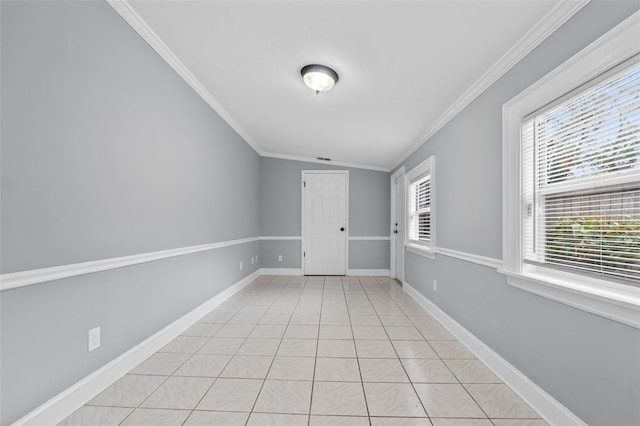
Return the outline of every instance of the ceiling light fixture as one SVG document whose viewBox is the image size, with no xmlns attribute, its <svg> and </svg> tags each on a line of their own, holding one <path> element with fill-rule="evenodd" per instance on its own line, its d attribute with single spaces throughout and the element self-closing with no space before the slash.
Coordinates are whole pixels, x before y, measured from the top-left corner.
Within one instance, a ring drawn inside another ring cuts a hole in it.
<svg viewBox="0 0 640 426">
<path fill-rule="evenodd" d="M 339 78 L 337 73 L 332 69 L 323 65 L 311 64 L 304 66 L 301 70 L 301 74 L 304 82 L 307 87 L 315 91 L 316 95 L 320 92 L 325 92 L 330 90 L 337 83 Z"/>
</svg>

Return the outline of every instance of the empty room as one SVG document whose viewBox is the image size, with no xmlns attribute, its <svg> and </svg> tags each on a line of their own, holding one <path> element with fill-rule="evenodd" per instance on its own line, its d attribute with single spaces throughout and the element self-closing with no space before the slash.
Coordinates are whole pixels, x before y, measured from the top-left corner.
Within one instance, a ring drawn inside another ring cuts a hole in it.
<svg viewBox="0 0 640 426">
<path fill-rule="evenodd" d="M 640 3 L 636 0 L 223 1 L 135 0 L 0 0 L 0 426 L 234 425 L 265 426 L 530 426 L 559 425 L 640 426 Z"/>
</svg>

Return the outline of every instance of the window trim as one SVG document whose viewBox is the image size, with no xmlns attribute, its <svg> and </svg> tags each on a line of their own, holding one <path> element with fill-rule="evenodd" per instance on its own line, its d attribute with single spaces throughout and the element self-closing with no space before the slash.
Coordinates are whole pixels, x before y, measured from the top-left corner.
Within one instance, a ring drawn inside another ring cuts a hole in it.
<svg viewBox="0 0 640 426">
<path fill-rule="evenodd" d="M 528 268 L 523 261 L 521 230 L 521 127 L 523 120 L 532 113 L 634 56 L 640 53 L 640 46 L 637 42 L 637 35 L 640 30 L 640 12 L 636 12 L 597 40 L 503 105 L 502 111 L 503 139 L 503 266 L 500 272 L 506 275 L 508 284 L 528 292 L 635 327 L 640 329 L 640 288 L 601 279 L 588 278 L 582 275 L 570 273 L 551 273 L 537 269 Z"/>
<path fill-rule="evenodd" d="M 404 184 L 405 190 L 405 247 L 407 251 L 433 259 L 435 259 L 436 251 L 436 183 L 435 156 L 432 155 L 421 163 L 405 174 L 405 180 Z M 410 200 L 411 194 L 409 193 L 411 184 L 419 179 L 426 174 L 430 174 L 430 209 L 431 231 L 431 238 L 429 242 L 422 244 L 412 243 L 409 237 L 409 220 Z"/>
</svg>

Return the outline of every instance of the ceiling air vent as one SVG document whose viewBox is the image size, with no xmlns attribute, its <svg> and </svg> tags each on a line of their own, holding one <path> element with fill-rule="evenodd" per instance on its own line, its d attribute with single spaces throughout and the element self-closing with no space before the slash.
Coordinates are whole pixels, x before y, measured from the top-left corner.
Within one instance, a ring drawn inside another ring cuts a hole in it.
<svg viewBox="0 0 640 426">
<path fill-rule="evenodd" d="M 330 158 L 322 157 L 317 157 L 318 160 L 327 161 L 331 161 L 331 159 Z"/>
</svg>

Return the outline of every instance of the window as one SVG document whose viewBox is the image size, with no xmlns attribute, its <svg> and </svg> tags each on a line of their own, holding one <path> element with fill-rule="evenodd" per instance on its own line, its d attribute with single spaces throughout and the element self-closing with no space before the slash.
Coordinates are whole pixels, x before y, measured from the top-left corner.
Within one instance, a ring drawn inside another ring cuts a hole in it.
<svg viewBox="0 0 640 426">
<path fill-rule="evenodd" d="M 407 226 L 406 245 L 408 250 L 418 254 L 434 257 L 435 250 L 434 219 L 434 198 L 435 160 L 432 156 L 413 169 L 406 175 L 407 201 Z"/>
<path fill-rule="evenodd" d="M 522 176 L 524 201 L 526 205 L 523 220 L 523 245 L 525 262 L 633 284 L 640 282 L 640 64 L 635 64 L 613 73 L 597 83 L 593 84 L 525 119 L 522 126 L 523 165 Z"/>
<path fill-rule="evenodd" d="M 640 46 L 636 41 L 640 28 L 640 14 L 636 13 L 625 21 L 509 102 L 503 108 L 503 159 L 504 163 L 503 214 L 503 272 L 507 274 L 509 283 L 519 288 L 640 328 Z"/>
</svg>

